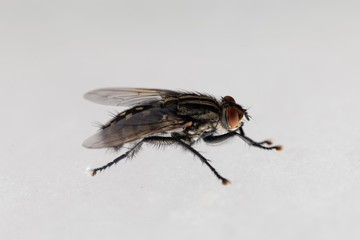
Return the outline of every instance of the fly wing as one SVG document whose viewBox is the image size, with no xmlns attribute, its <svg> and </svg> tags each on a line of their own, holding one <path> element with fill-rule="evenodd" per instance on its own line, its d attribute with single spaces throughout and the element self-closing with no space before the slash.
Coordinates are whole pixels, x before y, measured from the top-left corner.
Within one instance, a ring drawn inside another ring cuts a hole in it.
<svg viewBox="0 0 360 240">
<path fill-rule="evenodd" d="M 134 88 L 106 88 L 102 89 L 97 89 L 89 92 L 84 95 L 84 98 L 93 102 L 105 105 L 122 106 L 130 106 L 141 105 L 155 102 L 172 97 L 179 96 L 182 92 L 170 91 L 172 90 L 158 89 Z"/>
<path fill-rule="evenodd" d="M 178 129 L 182 130 L 182 128 L 192 125 L 190 121 L 178 117 L 171 109 L 161 108 L 152 108 L 140 112 L 133 115 L 129 115 L 101 130 L 83 142 L 83 146 L 90 148 L 96 148 L 119 147 L 124 144 L 156 134 L 164 133 L 170 131 L 174 131 Z"/>
</svg>

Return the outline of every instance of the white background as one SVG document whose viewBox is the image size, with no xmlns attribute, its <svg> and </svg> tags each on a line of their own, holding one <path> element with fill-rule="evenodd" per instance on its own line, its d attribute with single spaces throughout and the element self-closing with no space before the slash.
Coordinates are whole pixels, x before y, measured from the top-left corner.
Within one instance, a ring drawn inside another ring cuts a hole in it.
<svg viewBox="0 0 360 240">
<path fill-rule="evenodd" d="M 360 239 L 360 116 L 359 112 L 360 66 L 360 4 L 356 1 L 286 0 L 188 1 L 133 0 L 125 1 L 68 0 L 54 1 L 12 1 L 0 0 L 0 93 L 1 119 L 0 146 L 0 239 L 306 239 Z M 88 175 L 87 168 L 100 166 L 119 155 L 109 151 L 84 149 L 81 142 L 97 130 L 91 126 L 93 121 L 107 122 L 109 112 L 124 110 L 90 103 L 81 97 L 86 91 L 102 87 L 145 87 L 196 90 L 218 96 L 231 95 L 250 112 L 253 118 L 245 127 L 247 134 L 258 141 L 269 137 L 286 148 L 283 152 L 271 152 L 249 147 L 239 139 L 214 147 L 200 143 L 194 147 L 209 158 L 216 169 L 233 183 L 225 188 L 198 159 L 178 148 L 157 150 L 147 145 L 132 161 L 125 161 L 93 178 Z"/>
</svg>

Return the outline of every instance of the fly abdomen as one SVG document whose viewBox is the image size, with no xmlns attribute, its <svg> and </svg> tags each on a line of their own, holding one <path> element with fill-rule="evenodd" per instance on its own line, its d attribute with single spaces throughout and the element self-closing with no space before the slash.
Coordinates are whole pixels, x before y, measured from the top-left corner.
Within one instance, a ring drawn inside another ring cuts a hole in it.
<svg viewBox="0 0 360 240">
<path fill-rule="evenodd" d="M 119 113 L 115 116 L 107 123 L 102 126 L 101 125 L 101 129 L 103 129 L 107 128 L 113 124 L 114 123 L 116 123 L 124 119 L 130 118 L 133 115 L 148 109 L 152 107 L 153 106 L 148 105 L 144 105 L 146 106 L 137 106 L 124 111 L 120 113 Z"/>
</svg>

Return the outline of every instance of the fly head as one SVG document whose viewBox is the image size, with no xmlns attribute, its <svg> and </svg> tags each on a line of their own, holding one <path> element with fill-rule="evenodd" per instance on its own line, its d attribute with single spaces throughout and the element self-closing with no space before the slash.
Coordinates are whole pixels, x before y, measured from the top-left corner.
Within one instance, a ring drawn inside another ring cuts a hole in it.
<svg viewBox="0 0 360 240">
<path fill-rule="evenodd" d="M 230 96 L 226 96 L 222 99 L 221 110 L 221 123 L 224 128 L 229 131 L 234 131 L 240 128 L 242 124 L 244 116 L 248 121 L 250 118 L 246 110 L 235 102 L 234 98 Z"/>
</svg>

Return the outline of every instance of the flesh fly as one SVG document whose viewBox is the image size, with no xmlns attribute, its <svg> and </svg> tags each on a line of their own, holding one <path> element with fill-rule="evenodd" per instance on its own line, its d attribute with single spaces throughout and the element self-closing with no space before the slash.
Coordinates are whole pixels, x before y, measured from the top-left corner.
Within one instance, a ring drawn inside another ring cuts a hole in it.
<svg viewBox="0 0 360 240">
<path fill-rule="evenodd" d="M 132 144 L 129 150 L 105 165 L 91 170 L 93 176 L 117 163 L 123 159 L 133 157 L 141 148 L 144 143 L 156 145 L 178 145 L 197 156 L 215 175 L 225 185 L 231 182 L 220 175 L 205 157 L 192 147 L 200 139 L 208 143 L 221 143 L 232 137 L 239 137 L 249 145 L 268 150 L 282 150 L 280 145 L 273 146 L 270 140 L 257 142 L 246 136 L 243 129 L 244 120 L 250 120 L 247 110 L 235 102 L 234 98 L 226 96 L 219 100 L 209 95 L 196 92 L 175 91 L 162 89 L 130 88 L 106 88 L 91 91 L 85 94 L 85 99 L 101 104 L 107 105 L 129 107 L 128 109 L 115 115 L 108 123 L 100 126 L 100 130 L 94 135 L 84 141 L 83 146 L 89 148 L 112 148 L 118 150 L 126 144 Z"/>
</svg>

